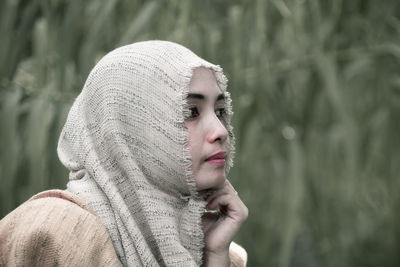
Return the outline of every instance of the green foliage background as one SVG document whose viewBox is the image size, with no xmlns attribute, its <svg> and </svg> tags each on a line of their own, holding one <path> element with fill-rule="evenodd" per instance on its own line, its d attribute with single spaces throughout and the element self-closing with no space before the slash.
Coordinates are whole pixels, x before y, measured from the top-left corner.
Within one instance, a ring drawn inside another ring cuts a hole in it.
<svg viewBox="0 0 400 267">
<path fill-rule="evenodd" d="M 230 82 L 235 114 L 234 124 L 237 141 L 236 164 L 231 173 L 231 179 L 250 211 L 249 218 L 236 240 L 249 251 L 249 266 L 400 266 L 400 199 L 399 195 L 400 151 L 399 125 L 400 101 L 400 2 L 396 0 L 264 0 L 182 0 L 150 0 L 146 1 L 110 0 L 1 0 L 0 8 L 0 219 L 36 192 L 49 188 L 64 188 L 69 174 L 59 162 L 56 153 L 57 139 L 73 100 L 80 91 L 90 70 L 105 53 L 121 45 L 148 39 L 165 39 L 181 43 L 205 58 L 224 67 Z"/>
</svg>

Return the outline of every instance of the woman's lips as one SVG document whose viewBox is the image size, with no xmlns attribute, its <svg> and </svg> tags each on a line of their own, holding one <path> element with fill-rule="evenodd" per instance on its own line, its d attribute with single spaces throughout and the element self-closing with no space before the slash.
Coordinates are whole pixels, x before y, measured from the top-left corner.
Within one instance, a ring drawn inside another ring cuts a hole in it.
<svg viewBox="0 0 400 267">
<path fill-rule="evenodd" d="M 214 154 L 205 160 L 208 163 L 215 165 L 221 166 L 225 165 L 225 152 L 219 152 Z"/>
</svg>

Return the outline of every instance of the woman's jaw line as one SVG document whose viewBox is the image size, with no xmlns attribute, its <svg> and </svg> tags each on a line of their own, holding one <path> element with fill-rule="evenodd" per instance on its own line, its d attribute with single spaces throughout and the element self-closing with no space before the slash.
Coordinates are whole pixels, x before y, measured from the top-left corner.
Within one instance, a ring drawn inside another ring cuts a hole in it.
<svg viewBox="0 0 400 267">
<path fill-rule="evenodd" d="M 214 192 L 219 190 L 219 189 L 223 188 L 226 180 L 226 177 L 224 177 L 222 181 L 218 182 L 218 184 L 210 185 L 209 187 L 203 188 L 199 190 L 196 190 L 202 195 L 208 196 L 210 195 Z"/>
</svg>

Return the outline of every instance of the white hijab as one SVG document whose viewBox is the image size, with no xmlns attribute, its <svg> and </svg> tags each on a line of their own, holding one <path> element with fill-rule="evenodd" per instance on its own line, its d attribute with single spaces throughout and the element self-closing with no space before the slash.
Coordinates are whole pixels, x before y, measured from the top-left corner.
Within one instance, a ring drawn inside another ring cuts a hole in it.
<svg viewBox="0 0 400 267">
<path fill-rule="evenodd" d="M 202 194 L 196 191 L 195 181 L 191 171 L 191 159 L 188 147 L 188 133 L 184 121 L 184 116 L 189 85 L 194 69 L 202 66 L 213 70 L 220 88 L 226 94 L 228 117 L 227 127 L 231 137 L 231 144 L 233 149 L 233 137 L 230 122 L 231 109 L 229 95 L 226 91 L 226 80 L 221 68 L 202 59 L 183 46 L 165 41 L 148 41 L 131 44 L 114 50 L 101 59 L 91 72 L 82 91 L 73 104 L 60 137 L 58 147 L 58 154 L 61 161 L 70 171 L 70 180 L 66 188 L 84 199 L 95 212 L 109 232 L 118 256 L 123 264 L 129 266 L 192 266 L 201 265 L 204 245 L 201 219 L 206 203 Z M 232 164 L 232 157 L 228 161 L 228 170 Z"/>
</svg>

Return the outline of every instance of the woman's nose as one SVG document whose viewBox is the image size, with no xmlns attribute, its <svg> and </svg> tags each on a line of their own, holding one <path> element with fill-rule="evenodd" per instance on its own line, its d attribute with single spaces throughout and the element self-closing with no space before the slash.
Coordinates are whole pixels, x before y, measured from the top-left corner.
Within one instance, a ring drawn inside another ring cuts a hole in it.
<svg viewBox="0 0 400 267">
<path fill-rule="evenodd" d="M 217 141 L 224 143 L 228 137 L 228 132 L 226 128 L 222 122 L 218 117 L 214 115 L 211 121 L 209 121 L 208 125 L 207 140 L 208 142 L 213 143 Z"/>
</svg>

